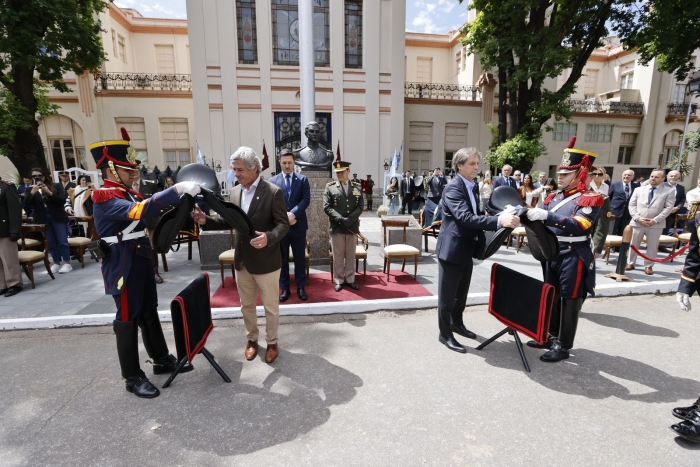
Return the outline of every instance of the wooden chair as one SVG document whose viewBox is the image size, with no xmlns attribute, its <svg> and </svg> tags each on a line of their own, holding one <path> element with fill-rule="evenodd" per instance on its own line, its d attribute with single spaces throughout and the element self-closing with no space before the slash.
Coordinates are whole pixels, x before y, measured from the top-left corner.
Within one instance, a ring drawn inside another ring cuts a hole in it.
<svg viewBox="0 0 700 467">
<path fill-rule="evenodd" d="M 82 268 L 84 268 L 84 257 L 87 245 L 93 240 L 87 237 L 68 237 L 68 245 L 78 258 Z M 88 232 L 95 232 L 93 216 L 86 216 L 84 217 L 76 216 L 71 217 L 78 222 L 84 222 L 88 224 Z"/>
<path fill-rule="evenodd" d="M 306 237 L 305 255 L 305 263 L 307 282 L 309 281 L 310 265 L 310 253 L 309 246 L 308 237 Z M 294 264 L 294 258 L 292 250 L 290 246 L 289 251 L 288 262 Z"/>
<path fill-rule="evenodd" d="M 181 244 L 187 244 L 188 248 L 188 260 L 191 261 L 192 259 L 192 243 L 196 242 L 198 246 L 198 251 L 200 246 L 199 239 L 199 233 L 197 233 L 196 237 L 182 233 L 179 233 L 171 245 L 171 250 L 172 251 L 178 251 Z M 163 264 L 163 268 L 165 272 L 168 272 L 168 267 L 166 258 L 165 253 L 161 253 L 161 257 Z M 176 244 L 179 247 L 172 249 Z"/>
<path fill-rule="evenodd" d="M 517 253 L 525 242 L 526 244 L 526 231 L 524 227 L 516 227 L 512 232 L 510 236 L 506 245 L 506 249 L 509 249 L 511 242 L 511 238 L 516 236 L 516 251 Z"/>
<path fill-rule="evenodd" d="M 359 261 L 362 260 L 363 262 L 363 281 L 367 282 L 366 281 L 367 259 L 367 252 L 369 245 L 369 241 L 365 239 L 361 241 L 358 236 L 357 243 L 355 253 L 355 261 L 356 265 L 355 272 L 358 273 L 359 271 Z M 333 254 L 332 243 L 329 239 L 330 272 L 331 280 L 333 282 Z M 307 278 L 308 276 L 308 269 L 307 271 Z"/>
<path fill-rule="evenodd" d="M 29 250 L 22 250 L 18 252 L 19 260 L 21 266 L 27 276 L 30 280 L 32 285 L 32 289 L 35 289 L 35 284 L 33 270 L 33 264 L 43 261 L 48 273 L 53 281 L 55 278 L 50 268 L 48 245 L 45 224 L 23 224 L 21 227 L 20 240 L 24 239 L 24 234 L 28 232 L 40 232 L 43 236 L 43 251 Z"/>
<path fill-rule="evenodd" d="M 234 262 L 235 264 L 235 253 L 234 234 L 232 228 L 229 232 L 230 236 L 230 249 L 221 253 L 219 256 L 219 260 L 221 279 L 221 284 L 222 288 L 225 287 L 224 273 L 224 269 L 225 265 L 230 265 L 232 275 L 235 279 Z"/>
<path fill-rule="evenodd" d="M 41 246 L 42 242 L 36 239 L 30 238 L 21 238 L 18 242 L 18 247 L 20 251 L 25 250 L 32 250 L 37 248 Z"/>
<path fill-rule="evenodd" d="M 675 253 L 679 240 L 677 237 L 666 235 L 661 235 L 659 239 L 659 246 L 665 246 L 672 245 L 672 250 L 671 254 Z M 644 236 L 642 242 L 642 243 L 646 243 L 646 236 Z"/>
<path fill-rule="evenodd" d="M 619 248 L 622 243 L 622 236 L 608 234 L 606 238 L 604 245 L 605 245 L 605 251 L 604 255 L 606 266 L 609 262 L 609 259 L 611 251 L 611 248 Z"/>
<path fill-rule="evenodd" d="M 406 259 L 413 258 L 415 263 L 414 270 L 414 279 L 417 275 L 418 260 L 420 256 L 420 250 L 412 246 L 406 244 L 406 229 L 409 224 L 409 219 L 382 219 L 383 237 L 383 244 L 380 250 L 380 256 L 384 259 L 383 264 L 383 272 L 386 272 L 388 282 L 390 279 L 390 264 L 391 260 L 401 259 L 403 261 L 402 266 L 402 273 L 405 268 Z M 387 228 L 403 228 L 403 244 L 398 244 L 388 245 Z"/>
</svg>

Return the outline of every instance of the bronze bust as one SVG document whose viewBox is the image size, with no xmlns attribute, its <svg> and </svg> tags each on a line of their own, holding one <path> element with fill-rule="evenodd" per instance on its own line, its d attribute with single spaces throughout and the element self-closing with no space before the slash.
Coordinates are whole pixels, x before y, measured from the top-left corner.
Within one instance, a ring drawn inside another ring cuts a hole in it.
<svg viewBox="0 0 700 467">
<path fill-rule="evenodd" d="M 320 129 L 317 122 L 309 122 L 305 128 L 305 134 L 307 138 L 307 145 L 295 151 L 294 152 L 295 163 L 302 168 L 302 171 L 329 171 L 334 160 L 333 152 L 323 147 L 319 144 L 320 134 Z"/>
</svg>

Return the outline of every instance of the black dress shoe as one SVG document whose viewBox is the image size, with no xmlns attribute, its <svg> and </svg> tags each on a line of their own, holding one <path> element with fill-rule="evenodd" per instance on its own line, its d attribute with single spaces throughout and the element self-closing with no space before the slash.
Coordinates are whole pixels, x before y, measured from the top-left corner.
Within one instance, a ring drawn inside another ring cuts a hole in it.
<svg viewBox="0 0 700 467">
<path fill-rule="evenodd" d="M 177 359 L 172 355 L 168 355 L 167 357 L 161 360 L 155 360 L 153 363 L 153 370 L 155 375 L 164 374 L 170 374 L 175 371 L 178 365 Z M 180 371 L 182 373 L 188 372 L 193 370 L 193 366 L 187 361 Z"/>
<path fill-rule="evenodd" d="M 552 345 L 551 349 L 540 357 L 540 360 L 544 362 L 557 362 L 569 358 L 569 354 L 568 350 L 564 349 L 557 341 Z"/>
<path fill-rule="evenodd" d="M 0 295 L 3 295 L 10 289 L 6 288 L 4 289 L 0 289 Z"/>
<path fill-rule="evenodd" d="M 9 297 L 13 296 L 17 294 L 23 290 L 22 287 L 17 286 L 13 286 L 11 287 L 5 291 L 4 295 L 5 297 Z M 0 290 L 0 295 L 4 292 Z"/>
<path fill-rule="evenodd" d="M 291 294 L 289 289 L 283 289 L 282 292 L 279 297 L 279 301 L 282 302 L 288 300 Z"/>
<path fill-rule="evenodd" d="M 689 441 L 693 442 L 700 443 L 700 426 L 688 421 L 684 421 L 680 423 L 672 426 L 671 425 L 671 429 L 679 436 Z"/>
<path fill-rule="evenodd" d="M 459 325 L 453 324 L 451 326 L 451 331 L 460 335 L 467 338 L 474 339 L 476 338 L 476 334 L 469 330 L 462 324 Z"/>
<path fill-rule="evenodd" d="M 439 342 L 446 346 L 450 350 L 461 353 L 467 353 L 467 349 L 458 342 L 452 337 L 448 338 L 445 338 L 441 335 L 439 335 Z"/>
<path fill-rule="evenodd" d="M 548 340 L 540 344 L 532 339 L 525 344 L 529 347 L 539 349 L 551 349 L 552 345 L 552 342 Z"/>
<path fill-rule="evenodd" d="M 303 289 L 298 289 L 298 295 L 301 300 L 305 301 L 309 298 L 308 297 L 304 289 L 302 288 Z"/>
<path fill-rule="evenodd" d="M 694 404 L 688 407 L 682 407 L 674 408 L 672 412 L 674 416 L 680 419 L 685 420 L 692 421 L 690 422 L 700 423 L 700 397 Z"/>
<path fill-rule="evenodd" d="M 353 283 L 349 283 L 347 284 L 351 289 L 355 290 L 359 290 L 359 286 L 354 282 Z"/>
<path fill-rule="evenodd" d="M 342 286 L 341 284 L 337 284 L 334 286 L 334 290 L 337 292 L 340 292 L 342 290 Z"/>
<path fill-rule="evenodd" d="M 126 378 L 126 390 L 141 398 L 154 398 L 160 396 L 160 392 L 146 377 L 142 370 L 139 374 Z"/>
</svg>

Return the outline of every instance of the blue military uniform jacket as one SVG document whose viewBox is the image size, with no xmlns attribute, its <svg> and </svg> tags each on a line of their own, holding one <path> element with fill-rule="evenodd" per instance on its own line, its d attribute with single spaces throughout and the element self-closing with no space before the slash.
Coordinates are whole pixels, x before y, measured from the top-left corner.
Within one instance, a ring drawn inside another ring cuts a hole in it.
<svg viewBox="0 0 700 467">
<path fill-rule="evenodd" d="M 590 239 L 594 230 L 594 225 L 604 201 L 603 195 L 587 190 L 580 191 L 576 189 L 549 194 L 542 207 L 549 212 L 545 223 L 559 239 L 560 254 L 558 260 L 549 263 L 558 263 L 559 279 L 559 286 L 566 286 L 568 294 L 558 290 L 564 298 L 576 298 L 582 294 L 582 287 L 588 294 L 595 295 L 595 278 L 594 255 Z M 564 237 L 571 237 L 573 241 L 566 241 Z M 581 237 L 588 237 L 588 240 L 580 241 Z"/>
<path fill-rule="evenodd" d="M 143 201 L 140 194 L 110 181 L 105 181 L 105 187 L 93 191 L 92 199 L 94 204 L 93 215 L 98 235 L 102 238 L 114 236 L 121 237 L 122 231 L 128 227 L 133 221 L 139 221 L 132 232 L 142 231 L 146 228 L 145 219 L 159 216 L 171 206 L 179 204 L 179 195 L 173 187 L 158 193 Z M 121 295 L 126 284 L 132 264 L 133 255 L 137 255 L 151 259 L 152 250 L 149 239 L 147 235 L 138 238 L 122 241 L 120 237 L 118 242 L 111 244 L 111 255 L 102 261 L 102 271 L 106 295 Z"/>
<path fill-rule="evenodd" d="M 698 235 L 698 228 L 700 225 L 700 216 L 697 203 L 692 203 L 689 212 L 688 216 L 694 218 L 695 223 L 691 231 L 691 235 L 681 278 L 677 292 L 684 293 L 692 297 L 700 288 L 700 281 L 698 276 L 700 276 L 700 243 Z"/>
</svg>

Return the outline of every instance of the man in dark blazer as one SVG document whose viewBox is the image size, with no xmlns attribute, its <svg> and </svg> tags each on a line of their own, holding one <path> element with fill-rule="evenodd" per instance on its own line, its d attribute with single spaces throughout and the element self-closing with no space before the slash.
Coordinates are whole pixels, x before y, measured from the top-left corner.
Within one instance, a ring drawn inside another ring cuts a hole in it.
<svg viewBox="0 0 700 467">
<path fill-rule="evenodd" d="M 438 288 L 439 341 L 451 350 L 462 353 L 468 351 L 454 337 L 453 332 L 472 339 L 477 336 L 464 326 L 462 315 L 465 309 L 468 291 L 472 273 L 474 249 L 484 230 L 494 231 L 501 227 L 516 228 L 519 224 L 519 218 L 511 214 L 503 214 L 498 217 L 485 216 L 479 208 L 479 193 L 475 179 L 478 172 L 481 155 L 475 148 L 462 148 L 453 155 L 452 164 L 455 175 L 444 191 L 442 201 L 443 211 L 443 220 L 436 248 L 439 269 Z"/>
<path fill-rule="evenodd" d="M 290 225 L 289 231 L 281 240 L 282 267 L 279 282 L 282 291 L 279 297 L 280 302 L 286 301 L 290 295 L 289 254 L 290 245 L 294 258 L 295 281 L 297 288 L 297 293 L 301 300 L 307 300 L 308 296 L 305 291 L 306 277 L 305 262 L 306 235 L 308 228 L 306 210 L 310 203 L 310 187 L 307 178 L 303 175 L 294 173 L 294 165 L 295 161 L 293 152 L 289 149 L 283 149 L 279 159 L 282 172 L 272 177 L 269 181 L 279 187 L 284 193 L 288 218 Z"/>
<path fill-rule="evenodd" d="M 667 180 L 664 184 L 671 187 L 675 190 L 675 195 L 674 206 L 670 214 L 666 219 L 664 234 L 668 234 L 673 235 L 672 229 L 673 229 L 676 217 L 680 210 L 682 215 L 685 211 L 684 206 L 686 199 L 686 195 L 685 186 L 678 184 L 681 174 L 676 170 L 670 170 L 667 175 Z M 669 252 L 668 248 L 664 246 L 659 246 L 659 251 Z"/>
<path fill-rule="evenodd" d="M 265 363 L 271 363 L 278 357 L 279 293 L 280 268 L 282 264 L 279 243 L 289 230 L 289 223 L 284 195 L 279 187 L 261 178 L 262 162 L 255 152 L 250 147 L 240 147 L 231 157 L 231 166 L 239 183 L 231 192 L 231 201 L 246 212 L 254 227 L 256 236 L 252 238 L 240 232 L 235 231 L 235 256 L 234 263 L 236 283 L 241 303 L 241 310 L 246 328 L 247 340 L 245 354 L 246 360 L 252 360 L 257 356 L 259 331 L 257 326 L 256 305 L 258 291 L 260 291 L 266 318 L 266 335 L 267 347 L 265 357 Z M 225 221 L 207 216 L 198 207 L 191 216 L 206 230 L 218 230 L 231 228 Z"/>
<path fill-rule="evenodd" d="M 510 176 L 512 172 L 512 166 L 507 164 L 502 167 L 501 176 L 495 178 L 493 182 L 493 189 L 494 189 L 500 186 L 510 186 L 516 189 L 518 188 L 516 181 L 513 177 Z"/>
<path fill-rule="evenodd" d="M 406 207 L 408 207 L 408 214 L 412 214 L 412 205 L 415 198 L 415 185 L 411 175 L 410 171 L 406 171 L 403 178 L 400 182 L 400 192 L 399 194 L 402 201 L 401 214 L 404 214 L 406 211 Z"/>
<path fill-rule="evenodd" d="M 633 181 L 635 172 L 629 169 L 622 172 L 622 180 L 612 183 L 609 190 L 608 195 L 610 199 L 610 211 L 615 219 L 612 234 L 622 236 L 624 229 L 631 222 L 631 216 L 629 212 L 629 201 L 632 194 L 640 185 Z"/>
<path fill-rule="evenodd" d="M 22 208 L 16 188 L 13 184 L 0 179 L 0 294 L 9 297 L 22 291 L 22 280 L 18 254 L 17 242 L 20 237 L 22 218 Z"/>
</svg>

